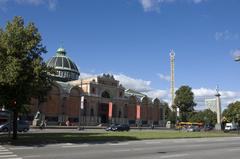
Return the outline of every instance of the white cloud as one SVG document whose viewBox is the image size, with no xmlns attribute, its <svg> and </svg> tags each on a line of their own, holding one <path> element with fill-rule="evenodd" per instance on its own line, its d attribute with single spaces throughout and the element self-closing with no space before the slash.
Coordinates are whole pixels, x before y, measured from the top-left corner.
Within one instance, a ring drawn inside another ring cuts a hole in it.
<svg viewBox="0 0 240 159">
<path fill-rule="evenodd" d="M 48 0 L 48 6 L 50 10 L 56 10 L 57 2 L 59 1 L 55 0 Z"/>
<path fill-rule="evenodd" d="M 14 0 L 19 4 L 26 4 L 37 5 L 35 6 L 40 5 L 44 3 L 44 0 Z"/>
<path fill-rule="evenodd" d="M 231 55 L 235 58 L 240 57 L 240 49 L 236 49 L 233 51 L 231 51 Z"/>
<path fill-rule="evenodd" d="M 161 5 L 165 3 L 171 3 L 179 1 L 184 2 L 188 2 L 196 4 L 202 3 L 203 2 L 208 0 L 139 0 L 139 2 L 142 6 L 145 12 L 147 12 L 154 11 L 159 12 L 160 10 Z"/>
<path fill-rule="evenodd" d="M 81 79 L 94 77 L 99 75 L 95 74 L 81 72 L 80 77 Z"/>
<path fill-rule="evenodd" d="M 127 88 L 133 89 L 140 92 L 147 92 L 151 90 L 150 84 L 151 86 L 151 81 L 141 80 L 143 79 L 137 79 L 127 76 L 123 74 L 116 74 L 114 75 L 115 79 L 119 80 L 122 85 Z"/>
<path fill-rule="evenodd" d="M 120 84 L 121 84 L 127 89 L 131 89 L 135 90 L 139 92 L 148 92 L 152 90 L 151 86 L 150 88 L 151 82 L 152 81 L 148 81 L 140 79 L 136 79 L 123 74 L 113 74 L 114 78 L 120 82 Z M 81 73 L 80 78 L 89 78 L 98 76 L 103 74 L 104 73 L 99 74 L 87 73 Z"/>
<path fill-rule="evenodd" d="M 7 4 L 8 2 L 12 2 L 18 5 L 25 5 L 40 6 L 40 5 L 47 6 L 49 10 L 55 10 L 58 2 L 58 0 L 0 0 L 0 9 L 3 10 L 7 10 Z"/>
<path fill-rule="evenodd" d="M 195 96 L 195 101 L 197 104 L 196 110 L 197 109 L 205 109 L 205 102 L 204 104 L 205 99 L 214 98 L 215 98 L 216 90 L 212 89 L 204 88 L 200 88 L 198 89 L 194 89 L 192 90 Z M 240 92 L 228 91 L 220 91 L 221 97 L 222 109 L 224 109 L 228 106 L 227 105 L 240 99 Z"/>
<path fill-rule="evenodd" d="M 215 39 L 218 40 L 237 40 L 239 37 L 238 33 L 232 33 L 228 30 L 226 30 L 222 32 L 216 32 L 215 35 Z"/>
<path fill-rule="evenodd" d="M 170 81 L 171 77 L 168 75 L 158 74 L 156 75 L 160 77 L 160 79 L 167 81 Z"/>
<path fill-rule="evenodd" d="M 169 92 L 165 90 L 155 89 L 156 90 L 152 90 L 147 92 L 142 92 L 144 93 L 148 96 L 152 98 L 157 98 L 167 101 L 168 99 Z"/>
</svg>

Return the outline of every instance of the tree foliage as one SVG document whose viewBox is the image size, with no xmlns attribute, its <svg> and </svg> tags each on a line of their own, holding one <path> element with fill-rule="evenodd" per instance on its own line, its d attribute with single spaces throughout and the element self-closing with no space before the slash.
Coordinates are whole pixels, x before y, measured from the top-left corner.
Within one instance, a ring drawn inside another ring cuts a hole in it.
<svg viewBox="0 0 240 159">
<path fill-rule="evenodd" d="M 191 87 L 187 86 L 181 86 L 175 93 L 174 106 L 176 108 L 178 107 L 180 111 L 181 119 L 183 121 L 187 121 L 190 113 L 194 111 L 194 106 L 196 106 L 196 103 L 194 101 L 194 95 L 192 91 Z"/>
<path fill-rule="evenodd" d="M 237 101 L 237 102 L 229 104 L 227 108 L 227 110 L 226 108 L 223 112 L 223 116 L 226 121 L 229 122 L 240 120 L 240 101 Z"/>
<path fill-rule="evenodd" d="M 202 122 L 202 123 L 215 125 L 217 121 L 217 114 L 209 109 L 205 109 L 205 110 L 197 112 L 193 112 L 190 118 L 189 119 L 190 122 Z"/>
<path fill-rule="evenodd" d="M 41 56 L 42 54 L 46 53 L 46 48 L 42 45 L 41 40 L 42 40 L 40 34 L 34 24 L 30 23 L 25 26 L 24 21 L 22 17 L 14 17 L 13 22 L 7 22 L 5 29 L 0 29 L 0 91 L 0 104 L 5 105 L 7 109 L 11 110 L 14 114 L 13 131 L 13 138 L 16 138 L 16 122 L 18 114 L 22 109 L 25 104 L 29 104 L 31 97 L 42 98 L 46 93 L 46 91 L 51 87 L 52 79 L 48 75 L 52 70 L 48 69 Z"/>
</svg>

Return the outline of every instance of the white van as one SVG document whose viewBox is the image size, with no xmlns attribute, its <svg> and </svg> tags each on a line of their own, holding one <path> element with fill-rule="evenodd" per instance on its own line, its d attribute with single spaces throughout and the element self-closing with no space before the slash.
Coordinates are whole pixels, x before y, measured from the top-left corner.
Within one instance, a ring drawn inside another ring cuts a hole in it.
<svg viewBox="0 0 240 159">
<path fill-rule="evenodd" d="M 226 131 L 237 130 L 237 125 L 234 123 L 226 123 L 224 131 Z"/>
</svg>

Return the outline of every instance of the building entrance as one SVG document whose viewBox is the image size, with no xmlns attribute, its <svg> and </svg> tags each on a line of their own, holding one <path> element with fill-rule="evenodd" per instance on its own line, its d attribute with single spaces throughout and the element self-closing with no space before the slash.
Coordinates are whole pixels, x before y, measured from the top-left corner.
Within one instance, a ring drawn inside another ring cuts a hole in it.
<svg viewBox="0 0 240 159">
<path fill-rule="evenodd" d="M 102 103 L 100 105 L 99 114 L 101 119 L 101 123 L 108 123 L 108 104 Z"/>
</svg>

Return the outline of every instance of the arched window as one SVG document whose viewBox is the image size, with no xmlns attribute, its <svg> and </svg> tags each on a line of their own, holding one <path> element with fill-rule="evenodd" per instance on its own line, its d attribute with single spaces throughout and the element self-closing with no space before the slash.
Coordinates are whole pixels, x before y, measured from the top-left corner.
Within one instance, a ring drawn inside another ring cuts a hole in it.
<svg viewBox="0 0 240 159">
<path fill-rule="evenodd" d="M 105 98 L 110 98 L 110 94 L 106 91 L 105 90 L 102 94 L 102 97 Z"/>
</svg>

